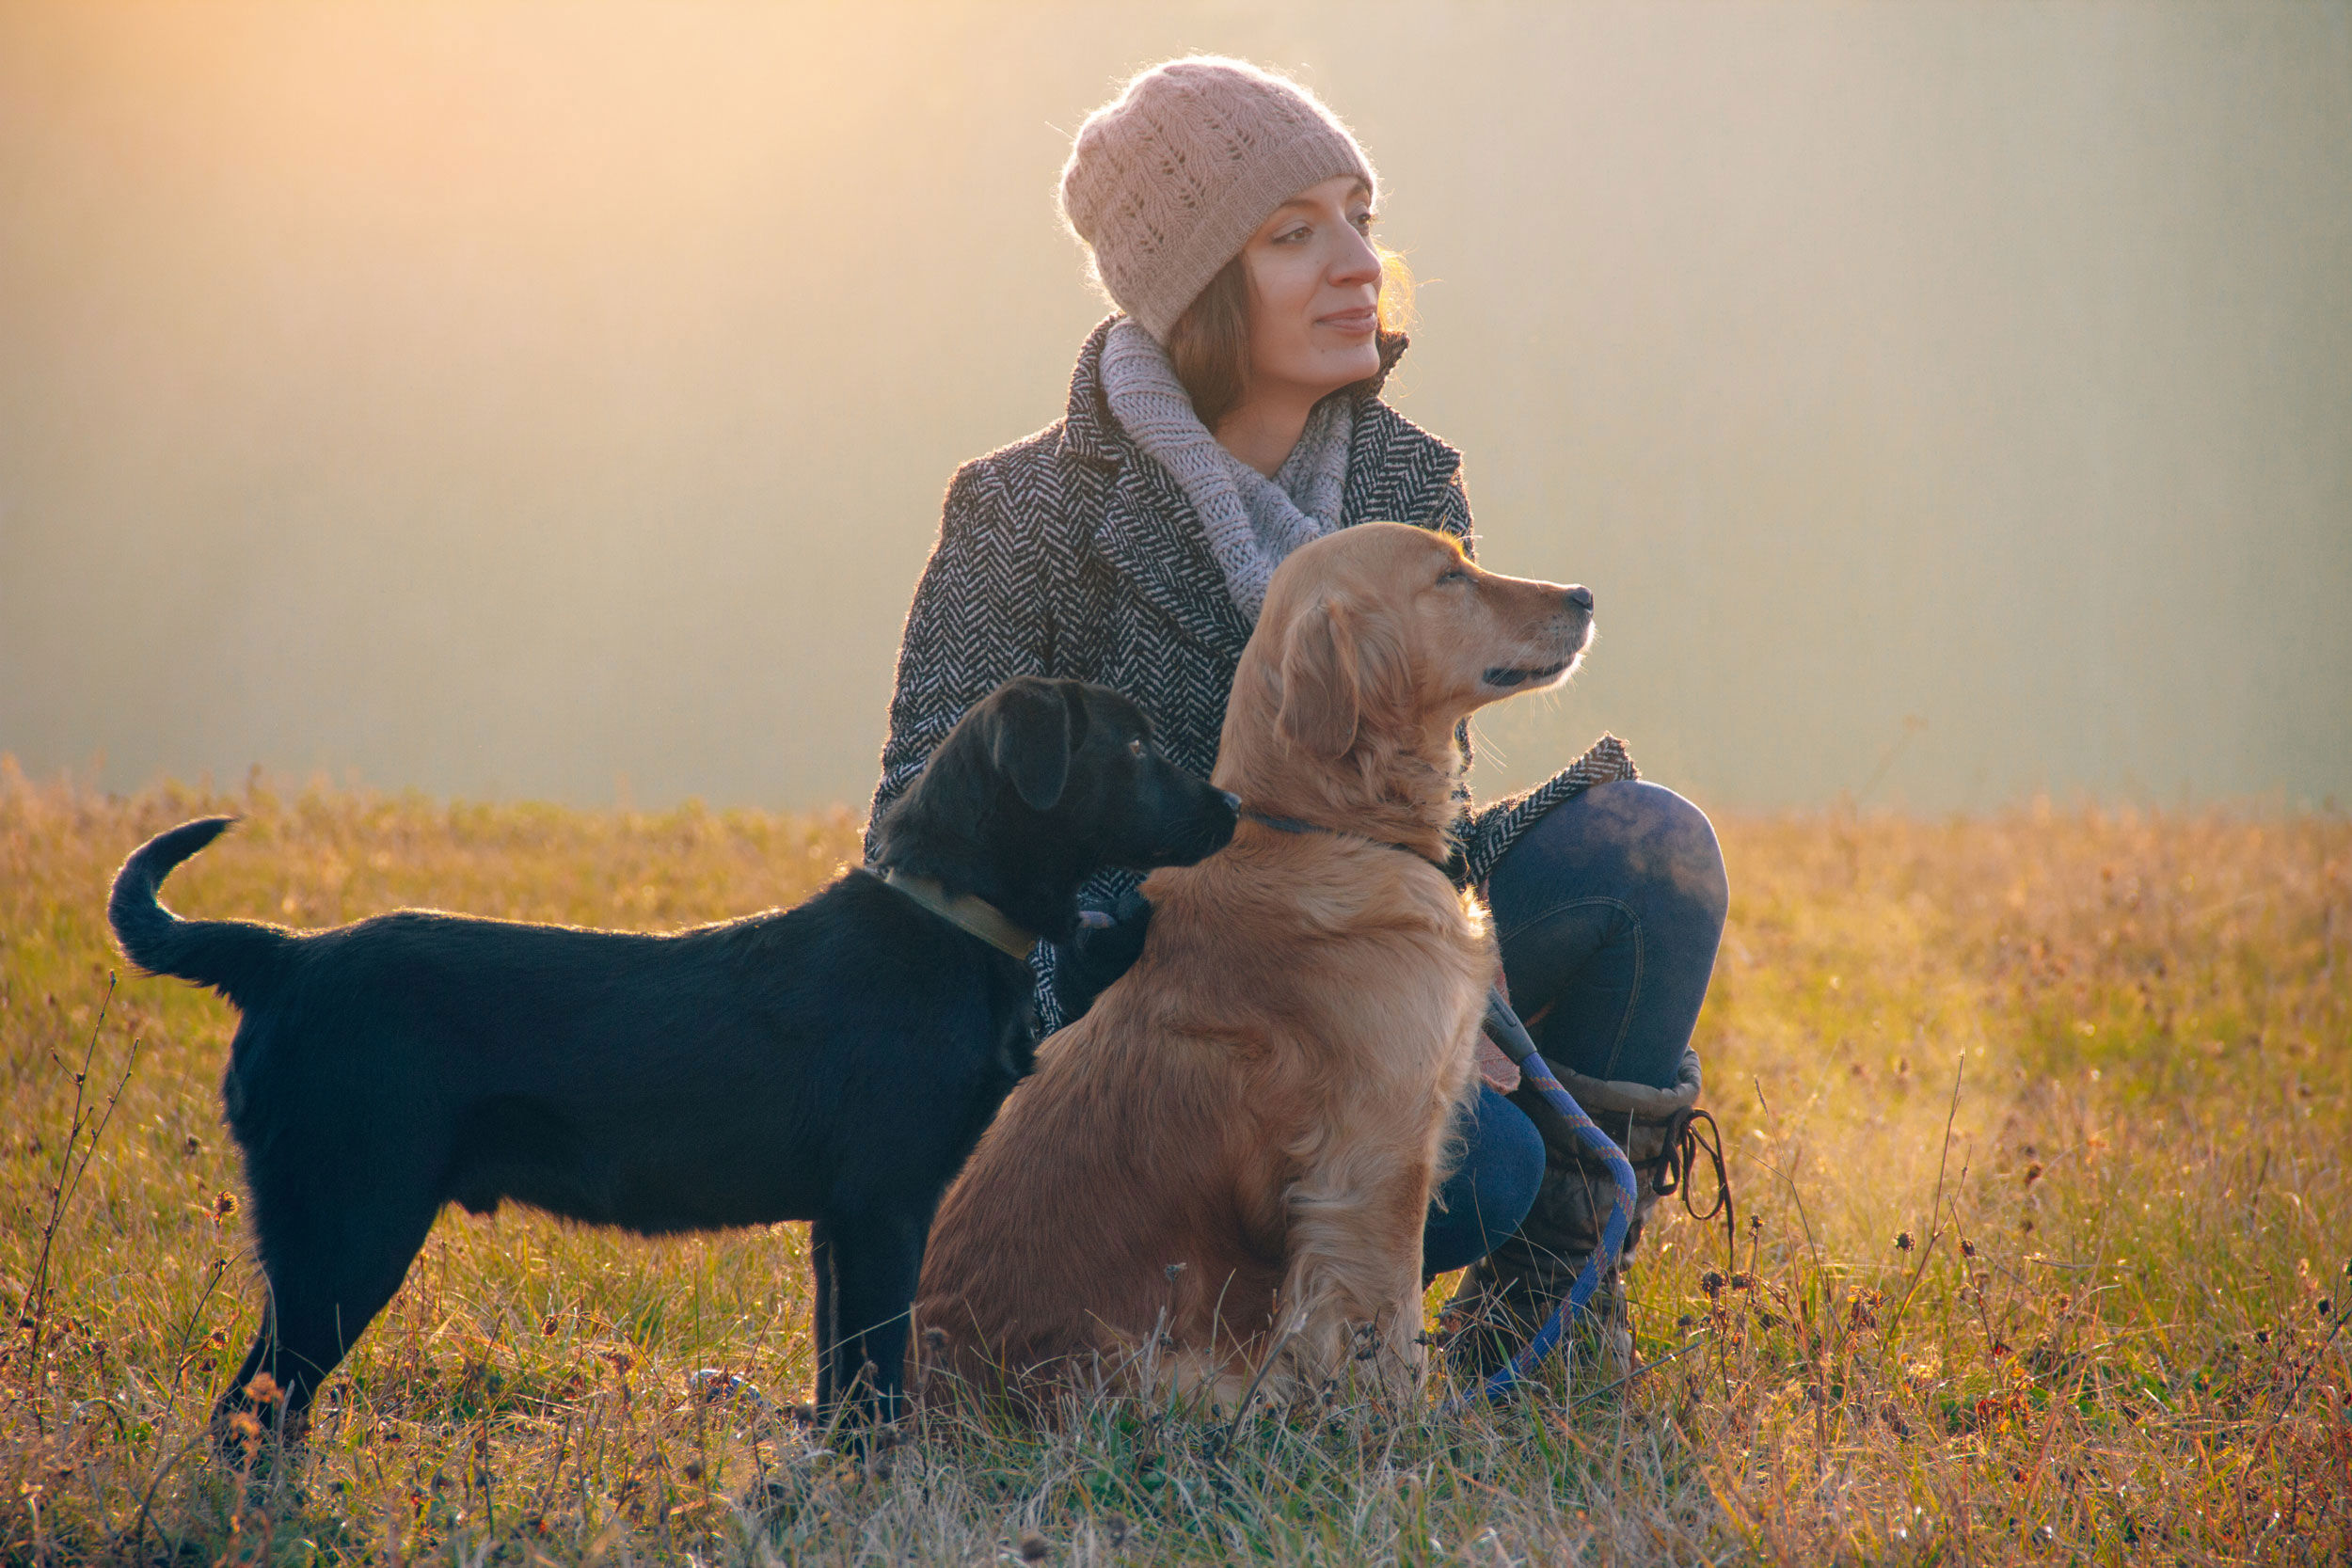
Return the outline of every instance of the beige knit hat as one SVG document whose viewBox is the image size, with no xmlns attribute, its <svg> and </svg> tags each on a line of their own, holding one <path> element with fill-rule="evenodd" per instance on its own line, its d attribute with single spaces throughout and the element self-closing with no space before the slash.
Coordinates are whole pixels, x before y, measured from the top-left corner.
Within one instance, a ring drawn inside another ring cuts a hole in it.
<svg viewBox="0 0 2352 1568">
<path fill-rule="evenodd" d="M 1375 174 L 1359 146 L 1334 114 L 1298 83 L 1239 60 L 1198 55 L 1159 64 L 1133 77 L 1117 99 L 1093 113 L 1081 127 L 1062 175 L 1060 196 L 1065 219 L 1090 250 L 1096 280 L 1117 305 L 1162 342 L 1184 311 L 1277 207 L 1308 187 L 1337 176 L 1355 175 L 1376 189 Z"/>
</svg>

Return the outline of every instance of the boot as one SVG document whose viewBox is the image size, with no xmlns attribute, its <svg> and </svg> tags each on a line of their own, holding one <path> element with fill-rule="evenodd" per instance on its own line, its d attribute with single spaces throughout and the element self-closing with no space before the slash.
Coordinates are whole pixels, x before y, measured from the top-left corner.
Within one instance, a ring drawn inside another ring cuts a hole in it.
<svg viewBox="0 0 2352 1568">
<path fill-rule="evenodd" d="M 1571 1139 L 1565 1125 L 1529 1086 L 1512 1094 L 1545 1133 L 1548 1164 L 1533 1207 L 1518 1231 L 1464 1274 L 1442 1321 L 1453 1333 L 1448 1353 L 1455 1376 L 1467 1384 L 1495 1373 L 1524 1347 L 1567 1294 L 1598 1244 L 1617 1195 L 1605 1162 Z M 1632 1334 L 1623 1271 L 1660 1196 L 1680 1190 L 1690 1204 L 1687 1178 L 1693 1154 L 1702 1145 L 1691 1130 L 1702 1086 L 1698 1056 L 1686 1047 L 1673 1088 L 1555 1072 L 1562 1085 L 1625 1152 L 1633 1169 L 1637 1199 L 1617 1264 L 1604 1274 L 1586 1312 L 1570 1328 L 1573 1341 L 1590 1354 L 1602 1382 L 1621 1381 L 1634 1370 Z M 1727 1190 L 1717 1210 L 1726 1212 Z"/>
</svg>

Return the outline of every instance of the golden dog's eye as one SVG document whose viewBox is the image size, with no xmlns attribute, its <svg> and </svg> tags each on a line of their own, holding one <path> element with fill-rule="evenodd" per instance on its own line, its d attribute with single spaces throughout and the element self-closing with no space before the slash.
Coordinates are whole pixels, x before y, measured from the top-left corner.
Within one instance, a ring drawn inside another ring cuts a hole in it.
<svg viewBox="0 0 2352 1568">
<path fill-rule="evenodd" d="M 1147 750 L 1147 743 L 1142 737 L 1136 737 L 1130 741 L 1128 749 L 1132 755 L 1139 758 L 1145 756 Z"/>
<path fill-rule="evenodd" d="M 1437 580 L 1439 586 L 1454 582 L 1469 582 L 1470 573 L 1460 565 L 1448 568 Z"/>
</svg>

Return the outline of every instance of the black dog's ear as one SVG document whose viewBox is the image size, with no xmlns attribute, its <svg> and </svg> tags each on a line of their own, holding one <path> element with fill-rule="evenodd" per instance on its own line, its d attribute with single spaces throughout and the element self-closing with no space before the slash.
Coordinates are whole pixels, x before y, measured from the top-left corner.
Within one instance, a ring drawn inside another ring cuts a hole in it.
<svg viewBox="0 0 2352 1568">
<path fill-rule="evenodd" d="M 1067 732 L 1069 752 L 1074 757 L 1083 748 L 1091 724 L 1089 689 L 1084 683 L 1065 680 L 1060 687 L 1067 711 L 1068 727 Z"/>
<path fill-rule="evenodd" d="M 1073 715 L 1065 695 L 1040 682 L 1024 680 L 1009 684 L 995 694 L 987 717 L 989 750 L 994 768 L 1011 783 L 1023 802 L 1035 811 L 1049 811 L 1060 799 L 1067 781 L 1073 742 Z"/>
</svg>

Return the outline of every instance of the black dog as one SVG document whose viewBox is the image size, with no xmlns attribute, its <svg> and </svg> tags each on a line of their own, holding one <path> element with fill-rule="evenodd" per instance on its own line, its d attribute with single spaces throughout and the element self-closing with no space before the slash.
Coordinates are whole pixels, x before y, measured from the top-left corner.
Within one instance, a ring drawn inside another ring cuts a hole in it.
<svg viewBox="0 0 2352 1568">
<path fill-rule="evenodd" d="M 1224 846 L 1235 826 L 1232 799 L 1158 756 L 1142 710 L 1103 687 L 1023 677 L 997 689 L 961 722 L 882 824 L 875 866 L 845 875 L 801 906 L 665 936 L 635 935 L 406 911 L 310 935 L 246 921 L 183 921 L 157 900 L 162 878 L 221 833 L 230 818 L 197 820 L 157 837 L 132 855 L 114 883 L 109 918 L 135 965 L 213 986 L 244 1012 L 222 1088 L 228 1122 L 243 1152 L 268 1300 L 259 1336 L 214 1418 L 254 1408 L 246 1386 L 268 1372 L 291 1421 L 399 1286 L 444 1203 L 488 1213 L 503 1199 L 646 1234 L 812 1219 L 819 1409 L 888 1418 L 898 1411 L 909 1309 L 936 1202 L 1005 1096 L 1033 1064 L 1032 974 L 1020 956 L 1039 935 L 1068 942 L 1079 922 L 1075 890 L 1097 868 L 1191 864 Z"/>
</svg>

